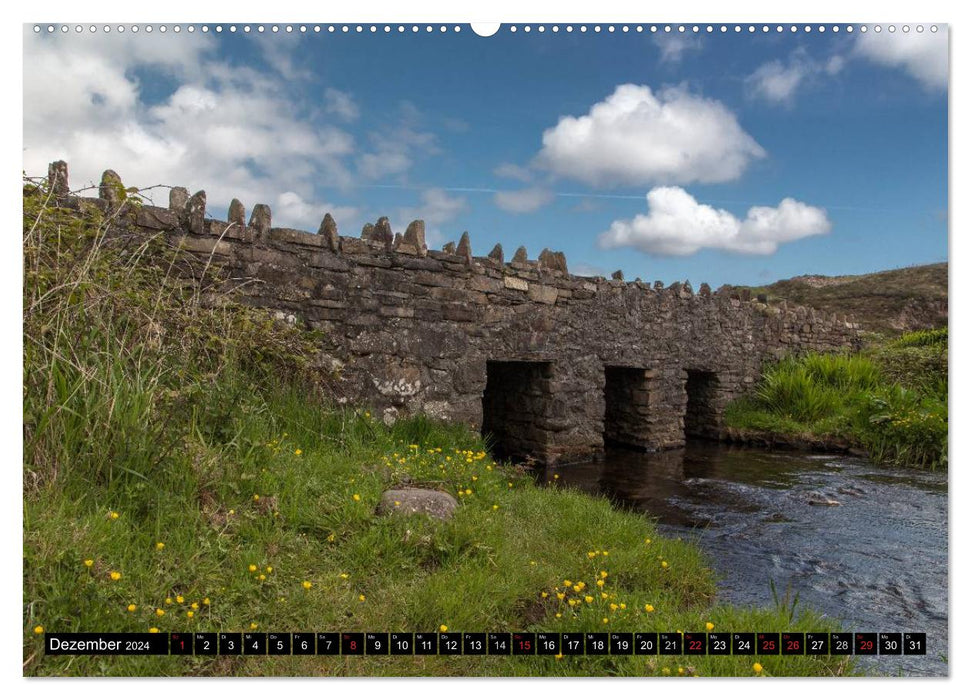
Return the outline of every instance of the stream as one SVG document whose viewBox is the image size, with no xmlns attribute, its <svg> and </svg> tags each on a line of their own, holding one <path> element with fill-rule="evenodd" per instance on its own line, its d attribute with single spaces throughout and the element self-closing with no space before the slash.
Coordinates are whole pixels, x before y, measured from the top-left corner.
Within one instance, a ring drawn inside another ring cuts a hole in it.
<svg viewBox="0 0 971 700">
<path fill-rule="evenodd" d="M 847 632 L 927 632 L 926 656 L 858 656 L 857 668 L 868 675 L 947 676 L 948 592 L 948 474 L 882 467 L 857 458 L 727 447 L 713 443 L 694 443 L 683 449 L 648 454 L 610 448 L 602 461 L 548 469 L 539 476 L 549 482 L 556 472 L 561 485 L 608 496 L 616 506 L 640 512 L 656 521 L 661 534 L 694 542 L 706 553 L 717 576 L 719 600 L 737 605 L 773 605 L 771 581 L 779 595 L 798 594 L 798 603 L 839 621 Z"/>
</svg>

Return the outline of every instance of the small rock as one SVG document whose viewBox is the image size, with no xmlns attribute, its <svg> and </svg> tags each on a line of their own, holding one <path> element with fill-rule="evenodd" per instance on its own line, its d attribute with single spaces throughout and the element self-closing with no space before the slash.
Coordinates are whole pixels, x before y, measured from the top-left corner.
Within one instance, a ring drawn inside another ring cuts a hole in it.
<svg viewBox="0 0 971 700">
<path fill-rule="evenodd" d="M 422 513 L 445 521 L 451 518 L 458 503 L 454 497 L 449 494 L 436 490 L 416 488 L 402 488 L 389 490 L 383 493 L 376 510 L 377 515 L 410 515 L 416 513 Z"/>
</svg>

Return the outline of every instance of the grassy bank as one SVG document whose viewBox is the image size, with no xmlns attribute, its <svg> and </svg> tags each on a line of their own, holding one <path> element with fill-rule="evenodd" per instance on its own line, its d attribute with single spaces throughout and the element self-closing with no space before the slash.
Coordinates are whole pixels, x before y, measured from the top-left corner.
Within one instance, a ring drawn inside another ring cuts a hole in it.
<svg viewBox="0 0 971 700">
<path fill-rule="evenodd" d="M 848 672 L 844 657 L 578 657 L 574 658 L 376 657 L 44 657 L 41 631 L 438 631 L 563 631 L 720 630 L 829 630 L 833 624 L 781 600 L 761 610 L 712 605 L 713 579 L 699 551 L 688 543 L 662 538 L 642 516 L 614 510 L 607 501 L 563 489 L 538 487 L 526 472 L 490 459 L 480 438 L 466 428 L 412 417 L 387 427 L 362 409 L 334 406 L 319 389 L 329 377 L 313 363 L 315 336 L 215 295 L 218 271 L 212 269 L 201 284 L 186 288 L 173 273 L 179 264 L 162 241 L 106 240 L 106 219 L 96 210 L 79 217 L 52 208 L 43 187 L 28 185 L 24 197 L 24 673 L 30 675 L 836 675 Z M 374 515 L 383 490 L 404 482 L 453 493 L 461 504 L 449 522 Z"/>
<path fill-rule="evenodd" d="M 725 415 L 726 426 L 744 436 L 771 435 L 806 441 L 845 443 L 865 450 L 874 461 L 903 466 L 934 469 L 946 468 L 948 428 L 947 328 L 937 330 L 911 332 L 891 341 L 883 341 L 855 355 L 810 355 L 788 359 L 766 369 L 754 393 L 729 405 Z"/>
</svg>

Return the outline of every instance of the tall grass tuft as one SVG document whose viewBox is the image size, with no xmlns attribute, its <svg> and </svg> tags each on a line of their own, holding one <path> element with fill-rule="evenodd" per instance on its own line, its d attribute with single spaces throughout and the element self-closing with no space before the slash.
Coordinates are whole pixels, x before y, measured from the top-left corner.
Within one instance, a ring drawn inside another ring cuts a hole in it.
<svg viewBox="0 0 971 700">
<path fill-rule="evenodd" d="M 940 331 L 909 333 L 901 339 L 859 354 L 813 354 L 788 358 L 766 369 L 753 394 L 734 402 L 726 410 L 725 419 L 729 426 L 756 431 L 847 440 L 866 449 L 874 461 L 923 468 L 946 468 L 948 441 L 946 328 Z"/>
</svg>

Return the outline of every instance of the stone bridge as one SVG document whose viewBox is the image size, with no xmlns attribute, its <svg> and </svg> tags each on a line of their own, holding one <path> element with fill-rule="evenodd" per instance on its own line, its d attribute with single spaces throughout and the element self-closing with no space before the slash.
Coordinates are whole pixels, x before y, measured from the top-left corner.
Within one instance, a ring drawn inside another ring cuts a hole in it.
<svg viewBox="0 0 971 700">
<path fill-rule="evenodd" d="M 118 215 L 116 228 L 129 234 L 160 235 L 179 248 L 198 276 L 210 265 L 223 269 L 242 302 L 275 311 L 279 317 L 323 331 L 322 359 L 339 370 L 344 400 L 376 410 L 387 421 L 414 411 L 471 425 L 489 435 L 498 455 L 559 464 L 596 457 L 609 442 L 652 451 L 681 446 L 688 437 L 720 437 L 724 405 L 754 385 L 766 361 L 802 351 L 835 351 L 857 342 L 856 325 L 806 308 L 771 304 L 700 285 L 696 293 L 689 283 L 664 284 L 571 275 L 563 255 L 545 250 L 533 261 L 521 247 L 508 262 L 498 244 L 487 257 L 473 255 L 468 234 L 441 251 L 427 250 L 422 221 L 411 222 L 403 234 L 394 233 L 386 217 L 365 226 L 360 237 L 341 237 L 332 216 L 326 215 L 317 233 L 272 227 L 270 207 L 257 204 L 247 222 L 243 205 L 234 199 L 225 221 L 208 216 L 205 193 L 172 188 L 168 207 L 126 205 L 119 176 L 107 170 L 97 198 L 72 197 L 67 186 L 67 164 L 53 163 L 48 176 L 65 206 L 95 205 Z"/>
</svg>

